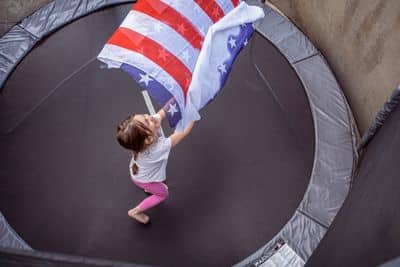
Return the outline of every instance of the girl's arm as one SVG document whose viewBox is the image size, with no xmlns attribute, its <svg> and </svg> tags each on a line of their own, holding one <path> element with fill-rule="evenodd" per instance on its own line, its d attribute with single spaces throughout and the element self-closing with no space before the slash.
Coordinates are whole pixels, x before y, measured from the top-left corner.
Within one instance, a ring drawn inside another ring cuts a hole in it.
<svg viewBox="0 0 400 267">
<path fill-rule="evenodd" d="M 194 122 L 191 122 L 185 129 L 183 132 L 175 132 L 168 137 L 171 139 L 171 146 L 174 147 L 184 138 L 190 133 L 194 125 Z"/>
</svg>

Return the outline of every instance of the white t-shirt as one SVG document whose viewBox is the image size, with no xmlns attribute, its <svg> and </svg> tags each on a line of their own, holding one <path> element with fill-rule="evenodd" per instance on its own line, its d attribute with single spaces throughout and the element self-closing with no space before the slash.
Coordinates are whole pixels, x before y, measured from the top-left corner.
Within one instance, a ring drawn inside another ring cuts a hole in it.
<svg viewBox="0 0 400 267">
<path fill-rule="evenodd" d="M 159 136 L 156 142 L 152 144 L 144 151 L 138 154 L 136 161 L 139 170 L 137 174 L 133 174 L 132 170 L 132 166 L 135 161 L 133 157 L 130 162 L 129 167 L 130 174 L 132 179 L 142 183 L 157 182 L 161 182 L 166 180 L 166 168 L 168 160 L 169 153 L 171 149 L 171 139 L 163 136 Z M 158 119 L 160 119 L 156 116 L 153 116 Z"/>
</svg>

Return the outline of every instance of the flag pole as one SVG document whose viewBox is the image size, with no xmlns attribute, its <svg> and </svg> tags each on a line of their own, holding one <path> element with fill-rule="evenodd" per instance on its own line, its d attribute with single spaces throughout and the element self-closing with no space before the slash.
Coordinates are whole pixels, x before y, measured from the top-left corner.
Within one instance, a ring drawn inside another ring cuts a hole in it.
<svg viewBox="0 0 400 267">
<path fill-rule="evenodd" d="M 148 90 L 142 90 L 142 93 L 145 103 L 150 114 L 153 115 L 156 113 L 150 97 L 147 91 Z M 161 125 L 160 126 L 161 134 L 164 138 L 164 132 Z"/>
</svg>

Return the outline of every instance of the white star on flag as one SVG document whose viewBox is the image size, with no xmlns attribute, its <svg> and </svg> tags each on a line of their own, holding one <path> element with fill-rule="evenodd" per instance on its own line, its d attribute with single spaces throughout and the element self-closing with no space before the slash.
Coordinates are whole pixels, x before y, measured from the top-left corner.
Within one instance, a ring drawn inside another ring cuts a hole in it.
<svg viewBox="0 0 400 267">
<path fill-rule="evenodd" d="M 206 31 L 204 26 L 201 26 L 199 29 L 199 30 L 202 35 L 206 35 Z"/>
<path fill-rule="evenodd" d="M 174 90 L 175 87 L 174 86 L 171 82 L 166 82 L 165 85 L 167 89 L 171 91 Z"/>
<path fill-rule="evenodd" d="M 246 38 L 244 42 L 244 46 L 246 46 L 248 43 L 248 39 Z"/>
<path fill-rule="evenodd" d="M 172 104 L 169 105 L 169 110 L 167 112 L 171 114 L 171 117 L 173 117 L 176 112 L 177 114 L 178 110 L 176 108 L 176 103 Z"/>
<path fill-rule="evenodd" d="M 182 6 L 184 6 L 184 1 L 180 0 L 173 0 L 175 1 L 177 5 Z"/>
<path fill-rule="evenodd" d="M 168 90 L 173 90 L 174 88 L 174 86 L 171 80 L 172 79 L 169 79 L 165 77 L 161 77 L 159 78 L 160 80 L 165 86 Z"/>
<path fill-rule="evenodd" d="M 151 34 L 152 30 L 153 29 L 149 29 L 149 26 L 144 26 L 141 31 L 141 34 L 145 36 L 148 36 L 150 32 Z"/>
<path fill-rule="evenodd" d="M 226 71 L 226 67 L 225 64 L 221 64 L 223 65 L 219 65 L 218 68 L 218 70 L 222 73 L 220 74 L 224 74 L 228 71 Z"/>
<path fill-rule="evenodd" d="M 197 5 L 196 5 L 194 9 L 197 14 L 201 14 L 203 12 L 201 8 Z"/>
<path fill-rule="evenodd" d="M 187 64 L 188 62 L 191 57 L 189 54 L 188 50 L 185 50 L 181 55 L 182 59 L 184 59 Z"/>
<path fill-rule="evenodd" d="M 152 82 L 152 80 L 148 74 L 146 73 L 145 75 L 141 74 L 139 74 L 141 78 L 140 77 L 139 83 L 143 82 L 143 84 L 144 82 L 147 87 L 149 83 L 151 80 Z"/>
<path fill-rule="evenodd" d="M 236 46 L 236 40 L 232 37 L 230 37 L 228 41 L 229 45 L 230 43 L 231 48 L 237 47 Z"/>
<path fill-rule="evenodd" d="M 154 26 L 154 30 L 158 33 L 160 33 L 163 28 L 161 24 L 162 23 L 155 23 Z"/>
</svg>

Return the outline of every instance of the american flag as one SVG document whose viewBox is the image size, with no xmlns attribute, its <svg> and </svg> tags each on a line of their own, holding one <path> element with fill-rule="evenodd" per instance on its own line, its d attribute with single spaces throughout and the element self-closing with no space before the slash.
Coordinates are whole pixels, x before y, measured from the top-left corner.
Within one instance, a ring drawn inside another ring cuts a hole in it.
<svg viewBox="0 0 400 267">
<path fill-rule="evenodd" d="M 107 42 L 97 58 L 106 63 L 109 68 L 120 68 L 125 71 L 145 89 L 166 111 L 170 126 L 179 130 L 183 130 L 189 122 L 200 119 L 199 111 L 218 94 L 225 82 L 235 58 L 242 48 L 246 45 L 254 30 L 252 23 L 264 15 L 262 9 L 250 6 L 238 0 L 139 0 L 132 8 L 122 23 Z"/>
</svg>

